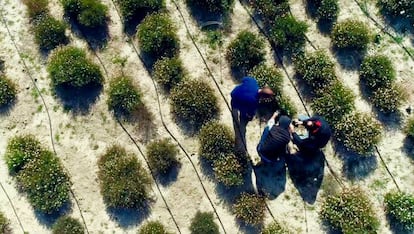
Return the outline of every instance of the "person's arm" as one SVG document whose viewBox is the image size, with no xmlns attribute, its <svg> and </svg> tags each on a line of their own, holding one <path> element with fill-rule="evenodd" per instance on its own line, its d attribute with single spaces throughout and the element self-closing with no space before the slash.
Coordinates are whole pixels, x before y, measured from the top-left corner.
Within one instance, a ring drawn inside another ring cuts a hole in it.
<svg viewBox="0 0 414 234">
<path fill-rule="evenodd" d="M 318 148 L 317 142 L 315 142 L 315 138 L 312 136 L 307 137 L 309 138 L 301 139 L 299 136 L 296 132 L 294 132 L 292 133 L 293 139 L 293 143 L 297 145 L 299 148 L 312 149 Z"/>
<path fill-rule="evenodd" d="M 269 130 L 275 125 L 275 120 L 278 115 L 279 115 L 279 111 L 276 111 L 276 113 L 275 111 L 269 120 L 268 119 L 267 126 Z"/>
</svg>

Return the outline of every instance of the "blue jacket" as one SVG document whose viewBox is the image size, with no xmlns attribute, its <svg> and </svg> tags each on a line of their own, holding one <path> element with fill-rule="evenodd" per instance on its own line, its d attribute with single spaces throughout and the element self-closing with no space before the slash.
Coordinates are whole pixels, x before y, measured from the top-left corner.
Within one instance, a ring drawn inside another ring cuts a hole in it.
<svg viewBox="0 0 414 234">
<path fill-rule="evenodd" d="M 248 114 L 250 116 L 254 116 L 259 102 L 259 93 L 258 95 L 259 86 L 257 82 L 254 78 L 250 77 L 246 77 L 242 79 L 242 83 L 233 89 L 231 93 L 231 104 L 233 108 L 237 109 L 244 115 Z"/>
</svg>

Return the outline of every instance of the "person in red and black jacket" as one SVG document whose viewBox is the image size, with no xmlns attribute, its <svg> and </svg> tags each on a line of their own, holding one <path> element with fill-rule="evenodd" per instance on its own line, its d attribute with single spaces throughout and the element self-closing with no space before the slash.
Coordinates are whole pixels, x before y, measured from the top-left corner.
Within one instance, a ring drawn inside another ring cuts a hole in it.
<svg viewBox="0 0 414 234">
<path fill-rule="evenodd" d="M 309 152 L 314 152 L 322 148 L 327 144 L 330 139 L 332 132 L 331 128 L 327 122 L 320 116 L 313 116 L 313 117 L 306 119 L 302 121 L 296 120 L 290 126 L 292 134 L 294 144 L 297 145 L 300 151 Z M 294 127 L 300 126 L 298 125 L 303 125 L 308 132 L 308 136 L 304 137 L 296 133 Z"/>
</svg>

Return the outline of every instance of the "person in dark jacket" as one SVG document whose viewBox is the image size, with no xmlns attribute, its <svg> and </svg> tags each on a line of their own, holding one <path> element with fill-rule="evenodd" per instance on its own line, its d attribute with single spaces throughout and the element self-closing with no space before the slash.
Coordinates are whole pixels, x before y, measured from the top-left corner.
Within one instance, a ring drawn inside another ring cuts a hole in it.
<svg viewBox="0 0 414 234">
<path fill-rule="evenodd" d="M 328 142 L 332 134 L 331 128 L 327 122 L 322 117 L 318 116 L 313 116 L 313 117 L 302 120 L 304 121 L 295 120 L 291 126 L 291 130 L 294 144 L 297 145 L 300 151 L 309 152 L 315 152 L 319 149 L 324 147 Z M 294 128 L 300 125 L 304 126 L 308 133 L 308 135 L 304 137 L 296 133 Z"/>
<path fill-rule="evenodd" d="M 245 141 L 246 127 L 248 122 L 252 120 L 256 112 L 257 108 L 259 104 L 259 99 L 263 97 L 269 97 L 273 95 L 273 91 L 269 87 L 260 88 L 257 81 L 252 77 L 246 77 L 242 79 L 242 83 L 234 88 L 231 93 L 231 105 L 232 109 L 233 125 L 235 133 L 236 139 L 236 146 L 241 150 L 246 151 L 246 139 Z"/>
<path fill-rule="evenodd" d="M 274 120 L 278 117 L 279 113 L 275 112 L 268 122 L 265 128 L 261 138 L 260 142 L 257 147 L 257 151 L 259 155 L 263 162 L 268 163 L 273 163 L 278 161 L 282 157 L 286 155 L 287 146 L 291 139 L 290 127 L 291 119 L 284 115 L 280 116 L 277 125 Z"/>
</svg>

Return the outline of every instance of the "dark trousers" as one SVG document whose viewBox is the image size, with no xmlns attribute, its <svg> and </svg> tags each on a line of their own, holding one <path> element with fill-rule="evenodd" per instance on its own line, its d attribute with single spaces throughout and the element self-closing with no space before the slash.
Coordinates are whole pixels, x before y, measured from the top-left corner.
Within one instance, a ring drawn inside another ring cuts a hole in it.
<svg viewBox="0 0 414 234">
<path fill-rule="evenodd" d="M 239 151 L 244 153 L 247 152 L 246 137 L 246 127 L 248 123 L 251 120 L 244 114 L 243 114 L 237 109 L 232 106 L 232 112 L 233 126 L 235 134 L 235 149 Z"/>
</svg>

